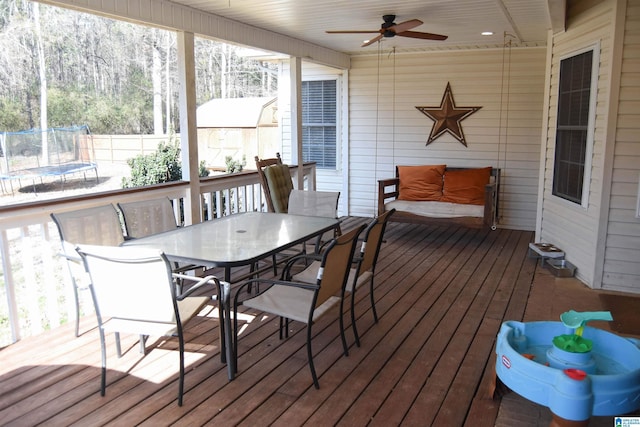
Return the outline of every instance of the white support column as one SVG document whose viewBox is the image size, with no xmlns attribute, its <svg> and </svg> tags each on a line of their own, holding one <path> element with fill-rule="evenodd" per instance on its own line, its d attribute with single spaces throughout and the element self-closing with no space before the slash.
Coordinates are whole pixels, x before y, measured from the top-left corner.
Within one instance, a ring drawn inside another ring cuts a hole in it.
<svg viewBox="0 0 640 427">
<path fill-rule="evenodd" d="M 302 110 L 301 87 L 301 65 L 302 59 L 299 57 L 290 57 L 290 77 L 291 99 L 291 139 L 292 159 L 297 159 L 298 168 L 297 181 L 297 188 L 303 190 L 304 186 L 303 158 L 302 153 Z"/>
<path fill-rule="evenodd" d="M 182 172 L 182 179 L 190 183 L 189 190 L 185 199 L 185 225 L 201 222 L 200 190 L 199 173 L 199 164 L 197 136 L 195 81 L 194 34 L 189 32 L 177 32 L 178 76 L 180 85 L 179 100 Z"/>
</svg>

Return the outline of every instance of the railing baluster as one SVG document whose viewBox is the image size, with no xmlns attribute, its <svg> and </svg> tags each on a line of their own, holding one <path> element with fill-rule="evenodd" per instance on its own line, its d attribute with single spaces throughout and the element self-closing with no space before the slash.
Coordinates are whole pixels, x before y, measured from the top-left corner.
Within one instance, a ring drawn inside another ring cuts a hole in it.
<svg viewBox="0 0 640 427">
<path fill-rule="evenodd" d="M 24 323 L 30 327 L 29 335 L 33 335 L 42 332 L 42 317 L 39 305 L 38 290 L 39 287 L 36 278 L 34 269 L 37 267 L 34 264 L 36 248 L 31 244 L 21 245 L 22 272 L 24 279 L 24 284 L 17 289 L 16 295 L 19 300 L 23 298 L 25 310 L 26 309 L 29 321 Z M 28 226 L 21 227 L 21 242 L 28 242 L 31 240 Z"/>
<path fill-rule="evenodd" d="M 17 301 L 15 291 L 15 284 L 14 277 L 10 255 L 9 241 L 7 231 L 3 229 L 0 233 L 0 240 L 2 251 L 3 274 L 6 298 L 7 298 L 7 308 L 12 342 L 18 341 L 21 337 L 20 331 Z M 4 345 L 4 343 L 0 342 L 0 346 Z"/>
</svg>

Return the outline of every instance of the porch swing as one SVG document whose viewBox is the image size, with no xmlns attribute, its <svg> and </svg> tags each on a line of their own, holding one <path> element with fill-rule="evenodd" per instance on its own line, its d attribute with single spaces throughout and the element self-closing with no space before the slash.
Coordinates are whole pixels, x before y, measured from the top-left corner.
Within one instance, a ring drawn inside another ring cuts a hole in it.
<svg viewBox="0 0 640 427">
<path fill-rule="evenodd" d="M 508 45 L 510 54 L 511 43 L 505 43 L 503 49 L 503 61 L 500 100 L 500 121 L 497 152 L 497 163 L 495 167 L 477 168 L 466 168 L 438 165 L 414 166 L 398 166 L 393 159 L 395 152 L 395 107 L 392 118 L 392 161 L 395 171 L 395 178 L 377 179 L 379 89 L 381 48 L 378 42 L 378 70 L 376 118 L 376 178 L 378 182 L 377 212 L 378 216 L 392 209 L 397 210 L 392 221 L 438 225 L 458 225 L 473 228 L 488 228 L 495 231 L 499 221 L 498 211 L 501 188 L 501 170 L 499 166 L 501 161 L 503 120 L 502 116 L 505 92 L 505 74 L 506 78 L 507 97 L 506 108 L 508 113 L 508 96 L 509 76 L 505 69 L 505 54 Z M 470 179 L 477 180 L 479 176 L 486 177 L 488 184 L 472 184 L 474 195 L 472 199 L 466 199 L 467 187 Z M 392 105 L 395 105 L 395 48 L 388 54 L 393 56 L 393 80 Z M 417 187 L 420 192 L 427 186 L 426 197 L 423 193 L 416 195 L 410 191 L 416 189 L 414 177 L 418 177 Z M 450 192 L 443 200 L 443 190 Z M 503 161 L 506 167 L 506 154 Z M 506 139 L 504 145 L 506 152 Z"/>
</svg>

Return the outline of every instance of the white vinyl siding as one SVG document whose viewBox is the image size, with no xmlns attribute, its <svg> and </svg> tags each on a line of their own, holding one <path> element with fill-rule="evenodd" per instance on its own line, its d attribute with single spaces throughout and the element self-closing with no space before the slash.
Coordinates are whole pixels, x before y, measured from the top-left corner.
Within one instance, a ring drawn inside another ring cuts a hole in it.
<svg viewBox="0 0 640 427">
<path fill-rule="evenodd" d="M 302 61 L 302 81 L 335 80 L 337 97 L 336 134 L 336 167 L 329 169 L 317 168 L 316 173 L 316 190 L 321 191 L 340 191 L 338 211 L 339 216 L 348 215 L 349 198 L 348 185 L 349 180 L 347 172 L 348 166 L 347 145 L 346 140 L 348 121 L 348 113 L 346 103 L 347 86 L 346 81 L 347 71 Z M 281 150 L 283 161 L 290 164 L 296 163 L 292 158 L 290 125 L 291 121 L 289 71 L 289 61 L 282 61 L 279 76 L 278 101 L 278 110 L 280 117 L 280 125 L 282 143 Z"/>
<path fill-rule="evenodd" d="M 350 71 L 350 133 L 349 137 L 350 175 L 350 215 L 373 216 L 377 206 L 377 180 L 394 176 L 395 165 L 446 164 L 453 166 L 494 166 L 502 169 L 503 178 L 500 196 L 500 227 L 533 231 L 535 224 L 542 122 L 545 55 L 545 48 L 514 48 L 510 50 L 494 49 L 470 51 L 427 52 L 388 54 L 353 56 Z M 447 84 L 450 83 L 456 106 L 481 106 L 480 110 L 462 121 L 467 148 L 447 133 L 426 146 L 433 121 L 417 110 L 415 106 L 439 106 Z M 509 72 L 503 73 L 503 56 Z"/>
<path fill-rule="evenodd" d="M 545 168 L 542 192 L 542 204 L 540 208 L 540 227 L 537 234 L 537 240 L 552 243 L 565 251 L 567 260 L 577 266 L 576 276 L 592 287 L 597 263 L 602 261 L 597 260 L 598 234 L 601 227 L 605 226 L 600 215 L 603 194 L 604 158 L 609 90 L 608 83 L 611 71 L 612 41 L 612 14 L 614 1 L 602 1 L 585 10 L 579 3 L 568 10 L 567 31 L 552 36 L 550 44 L 552 50 L 549 86 L 546 90 L 549 97 L 548 109 L 546 149 L 542 160 Z M 594 46 L 599 46 L 599 55 L 598 74 L 591 77 L 597 80 L 597 97 L 595 101 L 595 113 L 593 151 L 591 155 L 591 168 L 584 173 L 591 178 L 583 190 L 587 192 L 588 202 L 585 207 L 552 195 L 553 172 L 558 102 L 560 60 Z"/>
<path fill-rule="evenodd" d="M 626 24 L 624 34 L 624 49 L 622 57 L 617 122 L 617 130 L 615 136 L 615 148 L 613 152 L 613 165 L 608 224 L 602 283 L 602 288 L 606 289 L 640 293 L 640 220 L 635 214 L 640 184 L 640 108 L 638 102 L 640 91 L 640 40 L 637 35 L 640 24 L 640 2 L 628 0 L 626 12 Z"/>
</svg>

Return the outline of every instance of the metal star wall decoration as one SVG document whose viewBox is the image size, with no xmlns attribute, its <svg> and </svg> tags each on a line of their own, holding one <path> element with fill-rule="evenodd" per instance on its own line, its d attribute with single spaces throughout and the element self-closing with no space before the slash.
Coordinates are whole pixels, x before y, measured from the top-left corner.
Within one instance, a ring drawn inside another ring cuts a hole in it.
<svg viewBox="0 0 640 427">
<path fill-rule="evenodd" d="M 426 143 L 428 145 L 445 133 L 449 133 L 466 147 L 467 145 L 461 124 L 460 122 L 483 107 L 457 107 L 455 103 L 449 82 L 448 81 L 440 106 L 438 107 L 430 107 L 416 106 L 417 109 L 435 122 Z"/>
</svg>

